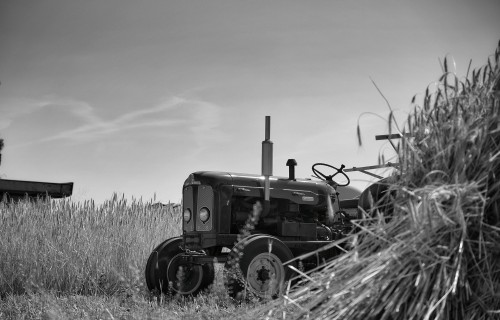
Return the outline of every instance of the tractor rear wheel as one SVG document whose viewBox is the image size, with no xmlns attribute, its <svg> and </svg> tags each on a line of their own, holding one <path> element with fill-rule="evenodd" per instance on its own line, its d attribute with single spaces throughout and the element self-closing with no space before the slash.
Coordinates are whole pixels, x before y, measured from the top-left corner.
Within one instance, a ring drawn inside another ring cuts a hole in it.
<svg viewBox="0 0 500 320">
<path fill-rule="evenodd" d="M 229 254 L 229 258 L 226 263 L 224 272 L 225 276 L 225 282 L 229 295 L 234 298 L 239 299 L 253 295 L 259 298 L 274 298 L 278 296 L 282 293 L 286 283 L 291 277 L 293 273 L 291 269 L 284 265 L 285 262 L 292 259 L 293 255 L 288 247 L 278 239 L 272 236 L 266 235 L 253 235 L 242 240 L 235 245 Z"/>
<path fill-rule="evenodd" d="M 361 218 L 363 215 L 361 209 L 365 212 L 369 214 L 374 218 L 377 210 L 387 219 L 390 219 L 392 217 L 394 209 L 393 202 L 393 197 L 396 195 L 388 188 L 392 183 L 393 176 L 379 180 L 368 187 L 363 191 L 359 197 L 358 208 L 358 214 Z"/>
<path fill-rule="evenodd" d="M 215 276 L 213 263 L 207 263 L 202 265 L 189 263 L 185 262 L 181 257 L 184 252 L 181 247 L 182 241 L 182 237 L 177 237 L 166 240 L 155 249 L 151 254 L 147 262 L 145 273 L 147 286 L 150 291 L 154 291 L 166 293 L 177 293 L 183 295 L 194 295 L 207 288 L 213 281 Z"/>
</svg>

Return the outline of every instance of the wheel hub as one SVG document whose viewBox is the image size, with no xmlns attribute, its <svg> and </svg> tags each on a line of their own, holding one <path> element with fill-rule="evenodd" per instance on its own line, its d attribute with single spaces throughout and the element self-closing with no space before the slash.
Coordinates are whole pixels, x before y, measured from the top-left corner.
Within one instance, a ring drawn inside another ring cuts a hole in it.
<svg viewBox="0 0 500 320">
<path fill-rule="evenodd" d="M 270 270 L 266 269 L 263 265 L 260 270 L 257 271 L 257 280 L 263 282 L 270 279 Z"/>
</svg>

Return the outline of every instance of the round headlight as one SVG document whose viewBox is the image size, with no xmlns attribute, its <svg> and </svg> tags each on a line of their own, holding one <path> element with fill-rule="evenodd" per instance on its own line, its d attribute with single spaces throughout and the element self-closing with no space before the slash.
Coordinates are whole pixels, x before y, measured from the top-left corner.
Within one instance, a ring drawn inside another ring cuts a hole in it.
<svg viewBox="0 0 500 320">
<path fill-rule="evenodd" d="M 204 207 L 200 209 L 199 213 L 199 217 L 202 222 L 205 223 L 209 220 L 210 216 L 210 211 L 205 207 Z"/>
<path fill-rule="evenodd" d="M 183 218 L 186 223 L 188 223 L 191 219 L 191 211 L 189 209 L 185 209 L 183 213 Z"/>
</svg>

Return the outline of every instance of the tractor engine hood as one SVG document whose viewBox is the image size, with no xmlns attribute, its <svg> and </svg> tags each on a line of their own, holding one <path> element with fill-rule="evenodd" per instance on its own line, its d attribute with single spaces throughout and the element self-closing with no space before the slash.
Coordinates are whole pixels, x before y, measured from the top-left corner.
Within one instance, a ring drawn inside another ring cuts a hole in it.
<svg viewBox="0 0 500 320">
<path fill-rule="evenodd" d="M 315 181 L 304 179 L 296 179 L 292 180 L 286 177 L 271 176 L 270 180 L 271 198 L 276 198 L 289 199 L 296 203 L 316 205 L 324 201 L 325 195 L 335 195 L 335 189 L 321 181 Z M 239 173 L 234 173 L 211 171 L 201 171 L 192 173 L 184 183 L 184 186 L 191 185 L 210 185 L 215 188 L 217 188 L 223 185 L 233 187 L 234 195 L 258 197 L 263 197 L 264 181 L 264 177 L 260 175 Z"/>
</svg>

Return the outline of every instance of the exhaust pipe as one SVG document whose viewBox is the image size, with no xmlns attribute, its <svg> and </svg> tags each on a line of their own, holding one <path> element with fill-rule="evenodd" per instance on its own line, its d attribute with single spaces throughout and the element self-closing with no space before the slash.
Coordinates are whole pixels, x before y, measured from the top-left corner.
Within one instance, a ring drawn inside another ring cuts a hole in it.
<svg viewBox="0 0 500 320">
<path fill-rule="evenodd" d="M 286 165 L 287 166 L 289 167 L 289 180 L 295 180 L 295 167 L 297 164 L 296 160 L 294 159 L 288 159 Z"/>
<path fill-rule="evenodd" d="M 270 116 L 266 116 L 265 121 L 265 139 L 262 143 L 262 176 L 272 176 L 273 166 L 273 144 L 270 138 Z"/>
<path fill-rule="evenodd" d="M 265 139 L 262 143 L 262 174 L 265 180 L 264 183 L 264 205 L 263 216 L 268 215 L 270 208 L 270 176 L 272 176 L 273 166 L 273 144 L 270 138 L 270 116 L 265 116 Z"/>
</svg>

